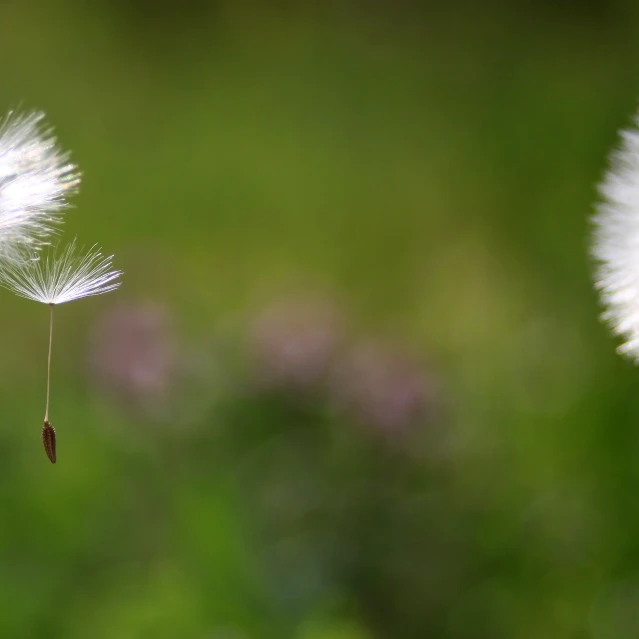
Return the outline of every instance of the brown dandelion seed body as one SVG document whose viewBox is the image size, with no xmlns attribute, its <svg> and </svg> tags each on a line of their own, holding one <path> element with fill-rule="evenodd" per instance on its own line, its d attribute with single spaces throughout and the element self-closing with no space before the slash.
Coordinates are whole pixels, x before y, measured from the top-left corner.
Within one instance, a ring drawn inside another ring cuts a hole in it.
<svg viewBox="0 0 639 639">
<path fill-rule="evenodd" d="M 56 432 L 54 427 L 46 420 L 45 420 L 42 432 L 42 438 L 46 454 L 51 462 L 52 463 L 56 463 Z"/>
</svg>

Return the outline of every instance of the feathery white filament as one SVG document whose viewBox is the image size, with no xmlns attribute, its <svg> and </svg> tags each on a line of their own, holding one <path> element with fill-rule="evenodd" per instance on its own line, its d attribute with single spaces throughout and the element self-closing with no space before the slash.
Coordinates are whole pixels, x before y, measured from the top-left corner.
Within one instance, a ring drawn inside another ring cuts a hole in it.
<svg viewBox="0 0 639 639">
<path fill-rule="evenodd" d="M 112 256 L 105 257 L 95 246 L 84 254 L 77 250 L 75 238 L 58 256 L 53 250 L 45 258 L 37 258 L 10 264 L 0 270 L 0 284 L 20 296 L 49 305 L 58 305 L 86 297 L 103 294 L 117 289 L 121 283 L 116 281 L 120 276 L 122 271 L 112 270 Z"/>
<path fill-rule="evenodd" d="M 601 299 L 606 308 L 601 318 L 610 323 L 614 333 L 623 337 L 624 341 L 617 351 L 629 356 L 639 363 L 639 129 L 621 131 L 621 145 L 611 156 L 610 167 L 599 189 L 603 200 L 598 206 L 594 221 L 595 227 L 592 253 L 598 263 L 595 286 L 600 291 Z M 639 127 L 639 113 L 634 119 L 635 125 Z"/>
<path fill-rule="evenodd" d="M 0 124 L 0 258 L 11 260 L 17 258 L 22 250 L 38 248 L 44 238 L 53 231 L 61 213 L 67 207 L 66 196 L 76 190 L 80 180 L 75 165 L 68 161 L 68 154 L 60 151 L 51 130 L 42 129 L 43 113 L 35 112 L 24 115 L 15 115 L 11 112 Z"/>
</svg>

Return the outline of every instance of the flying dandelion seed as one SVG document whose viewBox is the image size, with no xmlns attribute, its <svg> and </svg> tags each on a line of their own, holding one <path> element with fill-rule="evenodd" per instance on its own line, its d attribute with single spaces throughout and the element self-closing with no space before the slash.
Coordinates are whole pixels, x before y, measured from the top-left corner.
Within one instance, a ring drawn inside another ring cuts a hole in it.
<svg viewBox="0 0 639 639">
<path fill-rule="evenodd" d="M 52 463 L 56 463 L 56 441 L 55 430 L 49 421 L 50 375 L 53 332 L 53 311 L 55 306 L 87 297 L 108 293 L 118 288 L 121 282 L 116 281 L 122 275 L 121 271 L 112 270 L 112 256 L 105 257 L 95 246 L 85 253 L 77 249 L 75 239 L 58 255 L 53 251 L 43 259 L 35 258 L 7 265 L 0 272 L 0 284 L 20 296 L 50 306 L 49 346 L 47 365 L 47 390 L 44 423 L 42 434 L 45 450 Z"/>
<path fill-rule="evenodd" d="M 80 179 L 76 166 L 69 162 L 69 155 L 58 148 L 56 140 L 51 131 L 41 126 L 45 115 L 39 112 L 19 115 L 10 112 L 0 123 L 0 258 L 6 261 L 20 260 L 25 249 L 30 252 L 37 250 L 54 230 L 61 214 L 67 206 L 66 197 L 77 189 Z"/>
</svg>

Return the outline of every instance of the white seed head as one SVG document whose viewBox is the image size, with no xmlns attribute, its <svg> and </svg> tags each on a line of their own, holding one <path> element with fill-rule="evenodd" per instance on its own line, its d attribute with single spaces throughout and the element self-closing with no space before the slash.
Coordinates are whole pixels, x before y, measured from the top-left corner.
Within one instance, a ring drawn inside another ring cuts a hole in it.
<svg viewBox="0 0 639 639">
<path fill-rule="evenodd" d="M 621 131 L 621 146 L 611 154 L 609 169 L 599 187 L 602 200 L 593 219 L 595 228 L 593 240 L 592 253 L 598 264 L 596 272 L 595 284 L 605 308 L 602 318 L 609 323 L 614 333 L 625 339 L 617 351 L 630 357 L 639 363 L 639 129 Z M 639 113 L 634 120 L 635 126 L 639 126 Z"/>
<path fill-rule="evenodd" d="M 123 272 L 112 269 L 112 256 L 105 257 L 94 245 L 88 252 L 78 251 L 75 238 L 67 247 L 58 253 L 52 249 L 48 255 L 18 262 L 9 263 L 0 270 L 0 285 L 25 298 L 49 305 L 58 305 L 91 296 L 103 294 L 117 289 L 121 282 L 116 281 Z"/>
<path fill-rule="evenodd" d="M 18 258 L 24 249 L 31 251 L 38 248 L 46 237 L 55 230 L 55 224 L 60 221 L 61 214 L 68 205 L 65 197 L 77 189 L 80 179 L 76 166 L 69 162 L 68 154 L 60 151 L 50 129 L 43 128 L 44 113 L 37 112 L 17 116 L 10 112 L 0 124 L 0 259 L 11 260 Z"/>
</svg>

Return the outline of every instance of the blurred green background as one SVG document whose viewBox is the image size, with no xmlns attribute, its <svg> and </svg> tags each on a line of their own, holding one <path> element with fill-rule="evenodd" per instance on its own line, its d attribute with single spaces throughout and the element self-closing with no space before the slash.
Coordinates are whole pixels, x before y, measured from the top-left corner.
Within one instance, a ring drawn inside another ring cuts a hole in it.
<svg viewBox="0 0 639 639">
<path fill-rule="evenodd" d="M 64 237 L 100 243 L 127 275 L 118 293 L 58 308 L 53 353 L 51 419 L 58 432 L 58 464 L 49 464 L 40 443 L 48 330 L 46 309 L 1 291 L 0 436 L 0 636 L 13 638 L 348 639 L 460 638 L 609 639 L 639 637 L 639 378 L 636 368 L 616 355 L 592 289 L 588 219 L 617 129 L 630 125 L 639 94 L 639 9 L 634 2 L 417 3 L 380 0 L 252 3 L 55 0 L 0 6 L 1 108 L 42 109 L 84 174 L 82 188 L 66 218 Z"/>
</svg>

